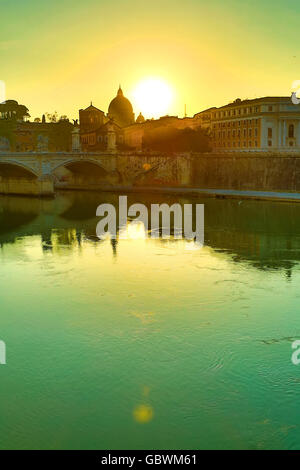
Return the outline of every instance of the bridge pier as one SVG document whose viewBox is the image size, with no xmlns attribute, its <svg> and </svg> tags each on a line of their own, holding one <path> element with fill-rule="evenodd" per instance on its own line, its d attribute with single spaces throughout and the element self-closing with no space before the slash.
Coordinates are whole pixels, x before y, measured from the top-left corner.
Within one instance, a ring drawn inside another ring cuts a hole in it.
<svg viewBox="0 0 300 470">
<path fill-rule="evenodd" d="M 52 176 L 48 175 L 44 176 L 42 176 L 38 178 L 37 177 L 38 190 L 38 194 L 36 195 L 43 197 L 54 197 L 54 181 Z"/>
<path fill-rule="evenodd" d="M 35 179 L 7 177 L 4 178 L 0 176 L 0 194 L 22 195 L 40 197 L 54 197 L 54 188 L 53 181 L 50 177 L 46 178 L 33 178 Z"/>
</svg>

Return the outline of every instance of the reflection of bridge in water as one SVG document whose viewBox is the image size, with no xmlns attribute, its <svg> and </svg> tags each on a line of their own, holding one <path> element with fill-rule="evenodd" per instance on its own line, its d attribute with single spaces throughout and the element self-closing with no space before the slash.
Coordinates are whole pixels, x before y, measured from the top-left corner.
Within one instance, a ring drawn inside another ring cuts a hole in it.
<svg viewBox="0 0 300 470">
<path fill-rule="evenodd" d="M 261 269 L 282 269 L 289 278 L 292 269 L 300 260 L 300 204 L 256 201 L 244 201 L 240 203 L 235 200 L 194 199 L 178 198 L 174 196 L 142 195 L 128 194 L 128 205 L 139 201 L 149 208 L 151 203 L 205 203 L 205 245 L 210 247 L 217 252 L 223 252 L 229 255 L 229 259 L 235 262 L 248 260 L 251 265 Z M 71 249 L 82 244 L 83 240 L 89 240 L 96 243 L 101 243 L 96 236 L 96 226 L 99 220 L 95 215 L 97 206 L 102 203 L 110 203 L 118 208 L 118 195 L 113 193 L 87 193 L 69 191 L 58 193 L 56 199 L 30 199 L 14 196 L 0 196 L 0 244 L 14 243 L 18 238 L 37 235 L 41 237 L 42 250 L 49 251 L 53 250 L 53 241 Z M 113 252 L 117 254 L 118 241 L 112 241 Z M 158 240 L 158 243 L 165 243 L 165 240 Z M 173 244 L 178 240 L 171 240 Z"/>
<path fill-rule="evenodd" d="M 0 157 L 0 193 L 7 194 L 40 195 L 50 196 L 54 194 L 55 188 L 91 190 L 89 189 L 103 189 L 124 188 L 139 185 L 163 184 L 176 186 L 189 184 L 191 173 L 191 160 L 189 156 L 183 155 L 163 156 L 156 154 L 138 154 L 125 153 L 121 154 L 95 153 L 2 153 Z"/>
</svg>

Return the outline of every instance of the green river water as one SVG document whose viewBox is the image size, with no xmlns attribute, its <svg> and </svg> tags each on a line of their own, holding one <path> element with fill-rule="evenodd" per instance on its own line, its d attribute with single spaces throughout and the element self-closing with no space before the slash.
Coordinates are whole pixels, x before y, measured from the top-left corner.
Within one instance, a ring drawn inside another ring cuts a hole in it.
<svg viewBox="0 0 300 470">
<path fill-rule="evenodd" d="M 198 250 L 187 249 L 187 241 L 145 239 L 139 230 L 132 230 L 131 239 L 114 242 L 98 240 L 95 235 L 97 206 L 106 201 L 117 205 L 118 195 L 110 193 L 66 192 L 58 193 L 54 200 L 0 196 L 0 339 L 6 343 L 7 365 L 0 365 L 0 448 L 39 449 L 292 449 L 300 447 L 300 367 L 292 364 L 292 342 L 300 337 L 300 204 L 243 200 L 201 199 L 167 196 L 131 194 L 128 202 L 205 203 L 205 246 Z"/>
</svg>

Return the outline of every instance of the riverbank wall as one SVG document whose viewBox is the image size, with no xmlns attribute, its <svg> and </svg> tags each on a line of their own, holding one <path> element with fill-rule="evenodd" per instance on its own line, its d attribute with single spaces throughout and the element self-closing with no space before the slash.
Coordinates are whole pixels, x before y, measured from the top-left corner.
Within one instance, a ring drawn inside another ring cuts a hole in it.
<svg viewBox="0 0 300 470">
<path fill-rule="evenodd" d="M 300 192 L 300 154 L 287 154 L 253 153 L 224 153 L 206 154 L 194 156 L 191 171 L 190 187 L 201 189 L 216 189 L 231 190 L 254 191 L 269 191 Z"/>
</svg>

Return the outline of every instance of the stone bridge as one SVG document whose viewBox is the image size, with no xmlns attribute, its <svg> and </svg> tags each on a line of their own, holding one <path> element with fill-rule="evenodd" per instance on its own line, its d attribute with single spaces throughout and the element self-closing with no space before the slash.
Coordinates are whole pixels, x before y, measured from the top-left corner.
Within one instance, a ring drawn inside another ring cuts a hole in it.
<svg viewBox="0 0 300 470">
<path fill-rule="evenodd" d="M 160 155 L 156 153 L 141 154 L 137 153 L 122 153 L 118 154 L 108 153 L 16 153 L 2 152 L 0 156 L 0 194 L 23 194 L 39 196 L 50 196 L 54 194 L 55 188 L 62 189 L 101 190 L 113 190 L 128 189 L 133 187 L 162 186 L 189 186 L 192 172 L 192 159 L 189 154 L 165 155 Z"/>
</svg>

